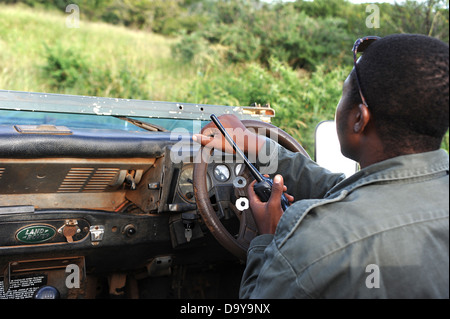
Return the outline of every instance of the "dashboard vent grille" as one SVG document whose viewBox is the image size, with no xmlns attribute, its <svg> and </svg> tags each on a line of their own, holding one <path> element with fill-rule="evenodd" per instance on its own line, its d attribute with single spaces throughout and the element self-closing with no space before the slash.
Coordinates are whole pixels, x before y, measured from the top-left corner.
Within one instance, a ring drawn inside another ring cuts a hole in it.
<svg viewBox="0 0 450 319">
<path fill-rule="evenodd" d="M 63 181 L 59 187 L 58 192 L 61 193 L 86 192 L 100 192 L 105 191 L 108 186 L 112 184 L 119 172 L 119 168 L 72 168 L 67 174 Z"/>
</svg>

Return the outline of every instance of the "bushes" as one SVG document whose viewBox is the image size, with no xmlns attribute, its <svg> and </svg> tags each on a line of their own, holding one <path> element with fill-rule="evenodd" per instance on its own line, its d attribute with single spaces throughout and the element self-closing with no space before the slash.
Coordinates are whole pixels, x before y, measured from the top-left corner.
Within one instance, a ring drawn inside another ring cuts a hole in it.
<svg viewBox="0 0 450 319">
<path fill-rule="evenodd" d="M 117 25 L 123 25 L 132 28 L 151 31 L 157 33 L 167 35 L 177 35 L 182 31 L 190 33 L 196 30 L 200 25 L 206 21 L 206 15 L 190 14 L 185 6 L 190 3 L 196 1 L 180 0 L 154 0 L 150 1 L 146 0 L 77 0 L 2 0 L 1 2 L 12 3 L 16 3 L 20 2 L 33 7 L 55 8 L 64 12 L 68 4 L 74 4 L 78 5 L 83 19 L 97 20 Z"/>
<path fill-rule="evenodd" d="M 98 66 L 85 55 L 73 48 L 65 49 L 58 45 L 50 47 L 46 45 L 46 63 L 41 67 L 43 76 L 52 90 L 63 93 L 74 94 L 80 94 L 96 96 L 111 96 L 125 98 L 149 99 L 148 90 L 145 86 L 145 73 L 131 69 L 125 61 L 119 62 L 117 71 L 111 69 L 104 66 Z"/>
<path fill-rule="evenodd" d="M 302 68 L 313 71 L 319 64 L 335 65 L 341 63 L 341 53 L 352 40 L 344 28 L 345 24 L 342 19 L 330 17 L 318 18 L 314 19 L 302 12 L 296 12 L 291 5 L 287 4 L 274 8 L 265 5 L 258 9 L 243 1 L 220 2 L 211 14 L 212 23 L 190 35 L 192 39 L 204 38 L 212 45 L 219 44 L 226 48 L 226 62 L 233 63 L 257 62 L 268 67 L 271 56 L 295 68 Z M 192 60 L 195 56 L 182 56 L 181 59 Z"/>
<path fill-rule="evenodd" d="M 263 21 L 266 25 L 285 23 L 284 18 L 288 15 L 288 21 L 294 16 L 300 14 L 307 16 L 315 20 L 338 19 L 344 24 L 337 30 L 323 29 L 338 36 L 342 31 L 348 34 L 362 36 L 371 33 L 382 35 L 401 32 L 430 34 L 448 42 L 449 38 L 448 23 L 448 0 L 406 1 L 401 4 L 394 4 L 382 3 L 378 4 L 382 17 L 382 28 L 368 30 L 364 23 L 368 14 L 365 11 L 367 4 L 355 5 L 346 0 L 297 0 L 293 2 L 281 2 L 273 1 L 272 5 L 260 0 L 105 0 L 0 0 L 6 3 L 22 3 L 34 7 L 56 8 L 64 12 L 67 4 L 75 4 L 79 6 L 83 19 L 96 20 L 147 30 L 166 35 L 177 35 L 184 31 L 188 34 L 197 31 L 208 30 L 216 26 L 239 25 L 244 31 L 247 23 L 250 27 L 254 20 Z M 261 19 L 261 15 L 266 17 Z"/>
<path fill-rule="evenodd" d="M 333 120 L 336 106 L 342 93 L 342 84 L 351 67 L 347 68 L 339 67 L 330 72 L 326 72 L 324 67 L 320 67 L 317 71 L 311 74 L 307 72 L 300 72 L 292 69 L 286 64 L 272 57 L 269 62 L 269 68 L 265 68 L 257 63 L 253 63 L 231 67 L 219 71 L 207 73 L 197 77 L 190 87 L 189 95 L 184 98 L 189 102 L 198 103 L 247 106 L 253 103 L 264 105 L 269 104 L 277 112 L 272 124 L 280 127 L 302 143 L 309 154 L 314 154 L 314 133 L 316 125 L 322 120 Z"/>
<path fill-rule="evenodd" d="M 68 89 L 73 88 L 80 83 L 86 81 L 86 76 L 90 73 L 85 58 L 78 54 L 68 50 L 64 50 L 61 46 L 56 46 L 51 48 L 47 45 L 45 45 L 46 53 L 46 63 L 42 68 L 44 73 L 48 78 L 48 84 L 52 87 L 59 91 L 66 88 Z"/>
</svg>

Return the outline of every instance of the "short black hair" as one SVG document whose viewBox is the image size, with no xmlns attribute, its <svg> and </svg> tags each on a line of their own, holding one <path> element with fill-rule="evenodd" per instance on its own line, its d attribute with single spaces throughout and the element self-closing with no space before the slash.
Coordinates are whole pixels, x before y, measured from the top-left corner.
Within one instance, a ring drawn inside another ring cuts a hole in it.
<svg viewBox="0 0 450 319">
<path fill-rule="evenodd" d="M 420 152 L 438 149 L 449 126 L 449 45 L 437 39 L 423 35 L 411 34 L 397 34 L 384 37 L 372 43 L 365 51 L 357 66 L 363 94 L 366 99 L 378 133 L 385 143 L 385 152 L 400 152 L 407 148 Z M 355 104 L 361 103 L 355 76 L 352 74 L 352 84 L 351 101 Z"/>
</svg>

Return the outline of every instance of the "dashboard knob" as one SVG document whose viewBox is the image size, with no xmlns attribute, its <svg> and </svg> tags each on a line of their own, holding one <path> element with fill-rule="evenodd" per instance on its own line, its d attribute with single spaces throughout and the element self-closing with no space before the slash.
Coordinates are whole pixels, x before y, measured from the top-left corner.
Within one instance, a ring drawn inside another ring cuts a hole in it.
<svg viewBox="0 0 450 319">
<path fill-rule="evenodd" d="M 36 290 L 33 296 L 33 299 L 58 299 L 60 298 L 60 294 L 59 292 L 55 287 L 51 286 L 43 286 Z"/>
<path fill-rule="evenodd" d="M 126 236 L 131 237 L 133 237 L 135 235 L 137 231 L 134 225 L 130 224 L 129 224 L 124 227 L 123 232 Z"/>
</svg>

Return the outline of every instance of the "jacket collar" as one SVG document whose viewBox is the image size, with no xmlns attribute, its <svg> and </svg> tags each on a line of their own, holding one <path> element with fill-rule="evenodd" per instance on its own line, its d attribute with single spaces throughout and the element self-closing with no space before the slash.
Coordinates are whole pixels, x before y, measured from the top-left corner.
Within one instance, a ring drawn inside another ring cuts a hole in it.
<svg viewBox="0 0 450 319">
<path fill-rule="evenodd" d="M 344 190 L 349 192 L 361 186 L 373 183 L 399 180 L 424 178 L 437 174 L 448 175 L 449 169 L 449 154 L 444 150 L 440 149 L 438 150 L 429 152 L 405 155 L 396 157 L 373 164 L 359 171 L 335 186 L 326 193 L 325 198 L 335 197 Z"/>
</svg>

